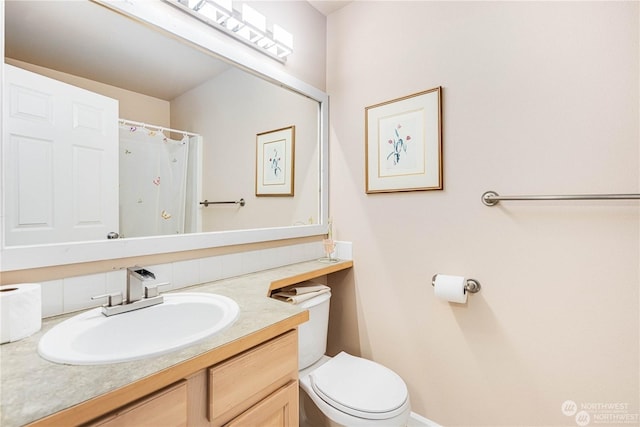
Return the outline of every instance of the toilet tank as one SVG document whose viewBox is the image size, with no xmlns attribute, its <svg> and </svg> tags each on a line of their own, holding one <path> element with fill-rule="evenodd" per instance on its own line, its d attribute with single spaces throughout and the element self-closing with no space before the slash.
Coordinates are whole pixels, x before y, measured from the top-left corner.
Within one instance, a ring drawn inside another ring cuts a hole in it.
<svg viewBox="0 0 640 427">
<path fill-rule="evenodd" d="M 298 369 L 301 370 L 311 365 L 322 357 L 326 351 L 330 301 L 331 293 L 327 292 L 300 303 L 298 307 L 309 310 L 309 320 L 298 327 L 299 339 L 299 364 Z"/>
</svg>

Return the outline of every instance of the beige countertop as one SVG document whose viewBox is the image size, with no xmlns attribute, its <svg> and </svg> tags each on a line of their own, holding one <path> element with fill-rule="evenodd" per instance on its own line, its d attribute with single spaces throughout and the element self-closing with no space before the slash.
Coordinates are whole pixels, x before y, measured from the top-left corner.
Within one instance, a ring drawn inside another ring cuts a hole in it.
<svg viewBox="0 0 640 427">
<path fill-rule="evenodd" d="M 184 362 L 204 357 L 235 342 L 244 340 L 292 319 L 297 320 L 293 326 L 307 319 L 300 314 L 305 313 L 296 306 L 268 298 L 269 290 L 285 286 L 352 267 L 351 260 L 329 265 L 314 261 L 310 261 L 181 289 L 175 292 L 211 292 L 229 297 L 236 301 L 240 308 L 240 315 L 233 325 L 220 333 L 186 348 L 153 358 L 115 364 L 88 366 L 75 366 L 52 363 L 40 357 L 36 349 L 40 338 L 55 325 L 77 313 L 44 319 L 41 331 L 25 339 L 0 346 L 0 425 L 7 427 L 24 425 L 138 382 Z"/>
</svg>

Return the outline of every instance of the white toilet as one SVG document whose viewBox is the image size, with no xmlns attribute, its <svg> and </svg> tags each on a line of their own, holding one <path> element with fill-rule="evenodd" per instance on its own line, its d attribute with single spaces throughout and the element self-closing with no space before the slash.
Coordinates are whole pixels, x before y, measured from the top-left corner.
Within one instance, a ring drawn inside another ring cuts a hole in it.
<svg viewBox="0 0 640 427">
<path fill-rule="evenodd" d="M 378 363 L 342 352 L 333 358 L 325 356 L 328 326 L 330 293 L 325 293 L 303 302 L 298 306 L 309 310 L 310 320 L 299 327 L 299 381 L 301 389 L 300 396 L 300 426 L 327 427 L 341 426 L 356 427 L 360 426 L 373 427 L 403 427 L 407 424 L 411 410 L 407 387 L 402 379 L 394 372 Z"/>
</svg>

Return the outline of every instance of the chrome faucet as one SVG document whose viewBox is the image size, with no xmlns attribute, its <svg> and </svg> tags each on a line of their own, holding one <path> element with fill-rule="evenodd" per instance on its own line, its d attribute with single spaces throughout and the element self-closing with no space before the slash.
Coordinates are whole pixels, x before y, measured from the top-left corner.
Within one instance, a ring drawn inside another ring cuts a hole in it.
<svg viewBox="0 0 640 427">
<path fill-rule="evenodd" d="M 131 267 L 127 269 L 126 294 L 126 299 L 125 301 L 121 292 L 96 296 L 91 299 L 107 298 L 107 304 L 102 306 L 102 313 L 107 316 L 123 313 L 159 304 L 163 302 L 163 297 L 159 295 L 158 288 L 169 285 L 168 282 L 156 284 L 145 284 L 146 281 L 155 279 L 155 275 L 150 271 L 139 267 Z"/>
<path fill-rule="evenodd" d="M 147 280 L 151 280 L 155 279 L 155 275 L 150 271 L 143 268 L 135 267 L 129 267 L 127 270 L 126 297 L 127 303 L 131 303 L 143 299 L 145 295 L 145 289 L 144 282 Z"/>
</svg>

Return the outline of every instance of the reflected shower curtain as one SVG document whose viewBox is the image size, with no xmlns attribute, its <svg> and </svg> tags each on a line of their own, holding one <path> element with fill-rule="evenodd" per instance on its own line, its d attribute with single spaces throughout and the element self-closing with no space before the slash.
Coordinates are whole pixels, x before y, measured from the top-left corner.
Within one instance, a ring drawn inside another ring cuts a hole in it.
<svg viewBox="0 0 640 427">
<path fill-rule="evenodd" d="M 185 221 L 186 187 L 188 148 L 188 136 L 184 135 L 183 139 L 179 141 L 168 138 L 163 132 L 140 127 L 121 124 L 119 130 L 119 157 L 120 237 L 135 237 L 184 233 Z"/>
</svg>

